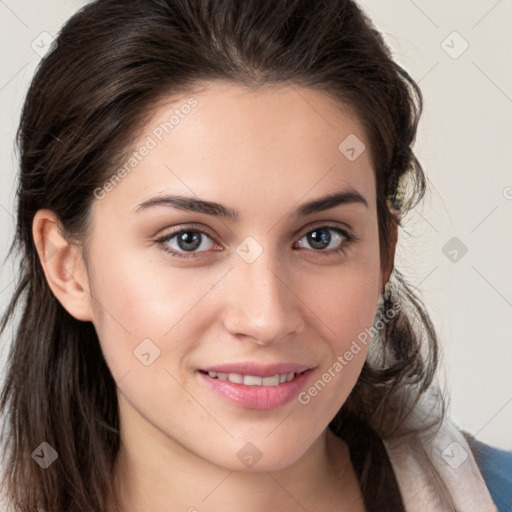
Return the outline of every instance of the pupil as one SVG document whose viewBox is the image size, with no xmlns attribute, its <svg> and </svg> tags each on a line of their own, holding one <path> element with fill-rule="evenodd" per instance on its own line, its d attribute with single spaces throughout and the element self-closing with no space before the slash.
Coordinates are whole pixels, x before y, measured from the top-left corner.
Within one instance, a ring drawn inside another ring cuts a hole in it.
<svg viewBox="0 0 512 512">
<path fill-rule="evenodd" d="M 311 232 L 308 236 L 308 241 L 313 248 L 322 249 L 328 246 L 331 240 L 331 236 L 329 231 L 324 229 L 319 229 Z"/>
<path fill-rule="evenodd" d="M 186 251 L 190 251 L 196 249 L 200 246 L 201 242 L 201 234 L 197 232 L 182 232 L 178 237 L 178 244 L 181 249 Z"/>
</svg>

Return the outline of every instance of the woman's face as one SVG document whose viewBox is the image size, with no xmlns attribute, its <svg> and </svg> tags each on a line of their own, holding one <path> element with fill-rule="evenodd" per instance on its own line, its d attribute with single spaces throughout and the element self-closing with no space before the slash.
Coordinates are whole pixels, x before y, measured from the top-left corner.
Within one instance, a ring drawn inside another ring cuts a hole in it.
<svg viewBox="0 0 512 512">
<path fill-rule="evenodd" d="M 374 174 L 366 137 L 358 121 L 321 92 L 288 86 L 252 90 L 214 82 L 200 92 L 164 103 L 154 114 L 135 145 L 135 158 L 103 188 L 97 191 L 92 211 L 91 237 L 87 246 L 87 267 L 91 296 L 91 314 L 107 363 L 118 386 L 122 427 L 173 449 L 180 449 L 225 468 L 266 470 L 284 468 L 305 453 L 341 407 L 358 378 L 368 347 L 357 338 L 373 324 L 382 285 L 379 251 Z M 247 378 L 293 373 L 310 370 L 288 382 Z M 232 364 L 231 368 L 220 368 L 220 378 L 211 378 L 204 371 Z M 328 201 L 324 198 L 349 191 L 352 195 Z"/>
</svg>

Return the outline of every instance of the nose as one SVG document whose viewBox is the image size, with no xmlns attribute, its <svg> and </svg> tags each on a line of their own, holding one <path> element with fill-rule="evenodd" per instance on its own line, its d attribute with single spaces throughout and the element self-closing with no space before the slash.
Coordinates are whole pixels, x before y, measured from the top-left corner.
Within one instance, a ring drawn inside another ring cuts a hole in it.
<svg viewBox="0 0 512 512">
<path fill-rule="evenodd" d="M 304 324 L 304 319 L 301 313 L 301 299 L 293 292 L 293 279 L 279 265 L 275 258 L 267 258 L 262 255 L 254 262 L 248 263 L 240 259 L 235 263 L 235 267 L 228 277 L 225 307 L 223 311 L 225 329 L 232 334 L 240 338 L 244 338 L 261 345 L 266 345 L 280 342 L 303 330 Z"/>
</svg>

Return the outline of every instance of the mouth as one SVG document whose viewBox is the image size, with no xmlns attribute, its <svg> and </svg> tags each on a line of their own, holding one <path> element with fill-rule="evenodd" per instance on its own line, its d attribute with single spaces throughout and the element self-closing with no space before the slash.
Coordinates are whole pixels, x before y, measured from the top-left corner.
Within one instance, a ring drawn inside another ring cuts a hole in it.
<svg viewBox="0 0 512 512">
<path fill-rule="evenodd" d="M 207 375 L 211 378 L 247 386 L 277 386 L 291 381 L 308 370 L 305 370 L 301 372 L 280 373 L 270 376 L 265 377 L 238 373 L 229 373 L 212 371 L 198 370 L 203 374 Z"/>
<path fill-rule="evenodd" d="M 297 398 L 300 392 L 307 384 L 314 369 L 310 368 L 295 372 L 279 373 L 265 376 L 231 372 L 223 372 L 211 370 L 199 370 L 197 373 L 200 381 L 208 390 L 234 406 L 246 409 L 269 410 L 281 407 Z"/>
</svg>

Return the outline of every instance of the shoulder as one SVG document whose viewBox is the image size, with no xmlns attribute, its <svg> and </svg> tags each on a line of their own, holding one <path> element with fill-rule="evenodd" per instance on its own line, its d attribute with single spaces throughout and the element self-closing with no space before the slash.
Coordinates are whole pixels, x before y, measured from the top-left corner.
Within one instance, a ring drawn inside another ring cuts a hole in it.
<svg viewBox="0 0 512 512">
<path fill-rule="evenodd" d="M 499 511 L 510 512 L 512 509 L 512 452 L 503 450 L 486 444 L 480 441 L 465 432 L 464 434 L 473 453 L 475 459 L 491 495 Z"/>
</svg>

